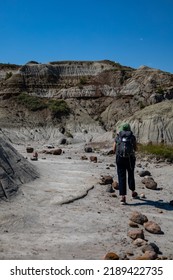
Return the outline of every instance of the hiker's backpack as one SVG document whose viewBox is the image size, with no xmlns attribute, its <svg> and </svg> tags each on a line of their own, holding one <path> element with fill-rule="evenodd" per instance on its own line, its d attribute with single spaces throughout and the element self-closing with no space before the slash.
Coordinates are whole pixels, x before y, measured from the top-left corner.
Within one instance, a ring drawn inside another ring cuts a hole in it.
<svg viewBox="0 0 173 280">
<path fill-rule="evenodd" d="M 121 131 L 117 137 L 116 140 L 116 154 L 122 157 L 127 158 L 133 155 L 134 155 L 135 151 L 134 147 L 135 143 L 135 138 L 132 132 L 133 131 Z"/>
</svg>

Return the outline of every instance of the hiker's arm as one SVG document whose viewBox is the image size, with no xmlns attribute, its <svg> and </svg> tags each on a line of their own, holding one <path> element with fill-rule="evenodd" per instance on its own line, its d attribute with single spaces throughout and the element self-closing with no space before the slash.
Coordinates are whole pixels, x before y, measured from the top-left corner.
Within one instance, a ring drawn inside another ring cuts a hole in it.
<svg viewBox="0 0 173 280">
<path fill-rule="evenodd" d="M 116 142 L 114 140 L 113 147 L 113 152 L 115 155 L 116 149 Z"/>
</svg>

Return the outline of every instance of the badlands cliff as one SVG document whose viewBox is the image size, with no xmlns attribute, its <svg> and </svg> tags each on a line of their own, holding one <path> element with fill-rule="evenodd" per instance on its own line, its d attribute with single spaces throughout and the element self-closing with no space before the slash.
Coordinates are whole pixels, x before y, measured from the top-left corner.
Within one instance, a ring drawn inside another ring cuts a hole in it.
<svg viewBox="0 0 173 280">
<path fill-rule="evenodd" d="M 21 66 L 20 65 L 0 64 L 0 127 L 3 133 L 15 139 L 14 134 L 18 135 L 20 139 L 29 139 L 38 136 L 40 130 L 41 138 L 55 137 L 57 137 L 60 128 L 64 127 L 69 134 L 88 132 L 96 132 L 101 133 L 114 131 L 120 121 L 128 120 L 131 124 L 134 131 L 137 135 L 139 142 L 144 143 L 151 141 L 158 143 L 163 142 L 171 144 L 173 140 L 172 130 L 173 124 L 172 114 L 173 110 L 173 74 L 165 72 L 145 66 L 135 69 L 110 61 L 105 60 L 103 61 L 70 61 L 52 62 L 44 64 L 33 61 Z M 20 104 L 16 101 L 18 96 L 24 93 L 29 96 L 37 97 L 39 103 L 43 100 L 48 103 L 51 100 L 64 100 L 70 110 L 70 114 L 57 117 L 53 117 L 49 109 L 41 107 L 37 110 L 31 110 L 27 108 L 26 104 Z"/>
</svg>

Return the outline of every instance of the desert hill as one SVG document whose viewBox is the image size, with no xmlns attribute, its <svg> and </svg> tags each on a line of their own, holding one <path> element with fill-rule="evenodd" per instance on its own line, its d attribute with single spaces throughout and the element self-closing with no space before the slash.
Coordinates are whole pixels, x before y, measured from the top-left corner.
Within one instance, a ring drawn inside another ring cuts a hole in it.
<svg viewBox="0 0 173 280">
<path fill-rule="evenodd" d="M 138 142 L 147 142 L 149 141 L 171 143 L 172 139 L 171 131 L 173 126 L 172 119 L 169 112 L 173 112 L 173 74 L 165 72 L 145 66 L 135 69 L 111 61 L 106 60 L 102 61 L 70 61 L 52 62 L 45 64 L 31 61 L 24 65 L 20 65 L 0 64 L 0 126 L 4 133 L 11 134 L 14 128 L 17 129 L 21 138 L 30 137 L 30 132 L 50 129 L 54 135 L 56 129 L 63 127 L 72 135 L 76 132 L 89 131 L 111 131 L 115 129 L 117 122 L 130 118 L 133 130 L 138 136 Z M 156 110 L 157 118 L 152 116 Z M 155 125 L 159 119 L 159 125 Z M 142 135 L 145 129 L 145 137 Z M 60 105 L 57 103 L 64 101 Z M 146 108 L 152 108 L 148 109 L 146 115 Z M 140 115 L 140 120 L 136 117 Z M 167 108 L 162 110 L 163 106 Z M 137 118 L 137 122 L 133 121 Z M 149 130 L 153 130 L 151 134 Z M 155 127 L 154 132 L 152 127 Z"/>
</svg>

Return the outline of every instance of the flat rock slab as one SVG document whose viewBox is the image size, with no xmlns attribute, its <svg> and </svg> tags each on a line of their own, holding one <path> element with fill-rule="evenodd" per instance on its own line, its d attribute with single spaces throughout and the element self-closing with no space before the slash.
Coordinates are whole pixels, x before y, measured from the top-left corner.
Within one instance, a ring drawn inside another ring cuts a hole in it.
<svg viewBox="0 0 173 280">
<path fill-rule="evenodd" d="M 24 194 L 27 187 L 27 195 L 28 193 L 32 194 L 33 202 L 37 203 L 41 206 L 46 205 L 60 205 L 72 202 L 87 195 L 88 191 L 92 189 L 94 185 L 98 180 L 95 176 L 90 163 L 85 161 L 69 159 L 70 160 L 60 157 L 54 157 L 54 159 L 44 159 L 46 160 L 39 159 L 39 161 L 34 163 L 39 172 L 40 177 L 34 181 L 25 185 L 23 190 Z"/>
</svg>

